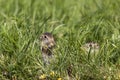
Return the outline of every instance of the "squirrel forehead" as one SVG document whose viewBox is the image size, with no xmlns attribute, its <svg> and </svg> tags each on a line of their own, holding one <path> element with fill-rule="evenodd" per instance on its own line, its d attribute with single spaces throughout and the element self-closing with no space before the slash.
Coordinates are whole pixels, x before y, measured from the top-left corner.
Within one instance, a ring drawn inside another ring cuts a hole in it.
<svg viewBox="0 0 120 80">
<path fill-rule="evenodd" d="M 47 36 L 51 38 L 53 38 L 53 35 L 51 33 L 45 32 L 47 33 L 43 33 L 43 36 Z"/>
</svg>

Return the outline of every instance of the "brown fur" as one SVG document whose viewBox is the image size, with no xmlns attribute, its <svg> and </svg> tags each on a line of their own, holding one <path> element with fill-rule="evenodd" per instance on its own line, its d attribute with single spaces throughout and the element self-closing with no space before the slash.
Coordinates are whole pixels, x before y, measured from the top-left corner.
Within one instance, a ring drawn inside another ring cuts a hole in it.
<svg viewBox="0 0 120 80">
<path fill-rule="evenodd" d="M 52 34 L 47 32 L 48 33 L 43 33 L 41 37 L 40 36 L 41 43 L 41 47 L 42 55 L 44 63 L 45 64 L 49 64 L 51 60 L 53 57 L 53 48 L 55 45 L 55 43 L 54 38 Z"/>
</svg>

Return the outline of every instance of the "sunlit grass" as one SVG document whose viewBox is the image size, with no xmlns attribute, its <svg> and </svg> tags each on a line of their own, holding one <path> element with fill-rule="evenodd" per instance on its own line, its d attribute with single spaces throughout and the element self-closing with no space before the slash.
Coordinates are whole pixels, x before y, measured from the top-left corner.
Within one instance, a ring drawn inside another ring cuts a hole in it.
<svg viewBox="0 0 120 80">
<path fill-rule="evenodd" d="M 14 80 L 34 80 L 44 78 L 50 80 L 67 80 L 69 75 L 68 71 L 72 69 L 70 78 L 77 80 L 115 80 L 120 79 L 120 22 L 120 16 L 119 12 L 120 8 L 120 0 L 87 0 L 89 1 L 83 0 L 0 0 L 0 73 L 1 71 L 0 78 L 1 80 L 5 80 L 9 79 Z M 47 67 L 43 64 L 41 56 L 39 36 L 44 32 L 50 32 L 54 35 L 56 42 L 56 46 L 54 52 L 55 57 L 56 55 L 56 60 L 51 64 Z M 100 48 L 95 56 L 90 52 L 86 52 L 80 48 L 87 42 L 94 42 L 99 44 Z"/>
</svg>

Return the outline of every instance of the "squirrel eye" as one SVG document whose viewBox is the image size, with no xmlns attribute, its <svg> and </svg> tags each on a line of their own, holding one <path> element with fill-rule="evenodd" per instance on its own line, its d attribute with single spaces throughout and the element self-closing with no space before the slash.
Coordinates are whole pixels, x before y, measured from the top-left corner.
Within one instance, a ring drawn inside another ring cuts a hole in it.
<svg viewBox="0 0 120 80">
<path fill-rule="evenodd" d="M 44 38 L 47 38 L 45 34 Z"/>
</svg>

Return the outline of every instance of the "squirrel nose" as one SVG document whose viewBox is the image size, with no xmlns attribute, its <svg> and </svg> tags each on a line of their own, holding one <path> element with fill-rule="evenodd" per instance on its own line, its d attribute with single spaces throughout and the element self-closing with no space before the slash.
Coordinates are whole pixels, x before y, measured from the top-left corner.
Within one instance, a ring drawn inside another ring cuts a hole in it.
<svg viewBox="0 0 120 80">
<path fill-rule="evenodd" d="M 40 36 L 39 39 L 42 40 L 42 36 Z"/>
<path fill-rule="evenodd" d="M 40 40 L 43 40 L 44 38 L 43 34 L 42 36 L 39 37 Z"/>
</svg>

